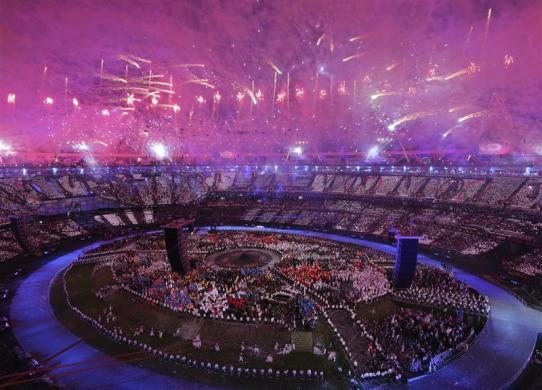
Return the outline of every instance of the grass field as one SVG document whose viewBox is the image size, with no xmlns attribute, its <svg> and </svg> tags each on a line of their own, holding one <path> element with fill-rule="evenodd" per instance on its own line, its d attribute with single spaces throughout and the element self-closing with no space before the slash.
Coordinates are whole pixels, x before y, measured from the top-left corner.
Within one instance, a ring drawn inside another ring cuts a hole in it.
<svg viewBox="0 0 542 390">
<path fill-rule="evenodd" d="M 116 290 L 108 294 L 103 301 L 95 297 L 94 291 L 113 283 L 113 277 L 109 268 L 105 267 L 93 273 L 94 265 L 79 265 L 72 268 L 66 276 L 67 286 L 73 304 L 88 315 L 97 318 L 110 304 L 113 308 L 113 313 L 118 319 L 108 327 L 122 327 L 124 335 L 174 354 L 185 355 L 193 360 L 217 362 L 222 365 L 231 365 L 252 368 L 296 369 L 301 370 L 311 369 L 325 372 L 326 382 L 310 381 L 275 381 L 224 377 L 219 375 L 152 358 L 145 358 L 134 364 L 160 373 L 177 376 L 204 383 L 228 383 L 234 380 L 236 386 L 246 385 L 254 388 L 254 381 L 260 382 L 264 388 L 275 388 L 284 386 L 288 388 L 342 388 L 346 384 L 337 374 L 337 367 L 326 359 L 308 352 L 295 352 L 277 357 L 275 353 L 272 365 L 265 362 L 266 355 L 274 352 L 275 341 L 281 346 L 291 341 L 291 333 L 286 329 L 277 325 L 253 324 L 243 324 L 197 318 L 156 306 L 123 290 Z M 120 355 L 134 350 L 123 344 L 114 343 L 73 313 L 67 306 L 59 277 L 51 288 L 51 303 L 58 319 L 75 334 L 82 338 L 89 344 L 110 355 Z M 341 349 L 334 344 L 329 326 L 320 320 L 313 333 L 314 340 L 330 349 L 337 351 L 339 364 L 345 365 L 345 360 L 341 353 Z M 203 343 L 201 349 L 193 348 L 192 339 L 199 334 Z M 163 331 L 163 338 L 148 335 L 151 328 Z M 145 330 L 139 337 L 133 337 L 133 331 L 142 324 Z M 241 343 L 245 344 L 244 363 L 239 363 L 239 356 L 241 352 Z M 254 345 L 258 346 L 260 353 L 255 354 L 247 350 Z M 178 327 L 182 337 L 172 337 Z M 215 342 L 221 347 L 219 353 L 214 350 Z"/>
</svg>

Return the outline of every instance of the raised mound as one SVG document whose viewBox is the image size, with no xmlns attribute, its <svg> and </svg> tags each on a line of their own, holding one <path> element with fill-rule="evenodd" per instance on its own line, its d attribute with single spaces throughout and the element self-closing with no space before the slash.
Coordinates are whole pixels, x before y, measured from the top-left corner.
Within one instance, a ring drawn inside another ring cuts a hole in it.
<svg viewBox="0 0 542 390">
<path fill-rule="evenodd" d="M 232 269 L 255 268 L 267 268 L 280 261 L 281 257 L 280 253 L 268 249 L 252 248 L 233 248 L 211 253 L 206 259 L 207 264 L 221 268 Z"/>
</svg>

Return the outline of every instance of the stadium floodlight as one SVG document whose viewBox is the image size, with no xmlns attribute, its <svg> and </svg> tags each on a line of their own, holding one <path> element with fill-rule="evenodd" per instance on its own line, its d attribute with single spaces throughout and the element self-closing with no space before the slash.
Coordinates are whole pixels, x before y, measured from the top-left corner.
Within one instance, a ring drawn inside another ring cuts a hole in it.
<svg viewBox="0 0 542 390">
<path fill-rule="evenodd" d="M 379 153 L 379 148 L 377 145 L 373 145 L 368 151 L 367 156 L 368 159 L 373 159 L 377 157 L 378 157 Z"/>
<path fill-rule="evenodd" d="M 150 144 L 150 149 L 153 154 L 158 160 L 162 160 L 168 157 L 168 151 L 165 145 L 161 143 L 157 142 Z"/>
</svg>

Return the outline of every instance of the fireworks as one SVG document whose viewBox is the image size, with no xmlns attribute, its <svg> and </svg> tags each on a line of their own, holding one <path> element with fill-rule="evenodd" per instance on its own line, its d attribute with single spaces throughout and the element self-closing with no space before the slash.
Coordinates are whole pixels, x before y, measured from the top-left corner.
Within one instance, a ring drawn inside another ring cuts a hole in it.
<svg viewBox="0 0 542 390">
<path fill-rule="evenodd" d="M 183 83 L 183 85 L 191 84 L 191 83 L 200 85 L 213 89 L 216 87 L 214 85 L 210 83 L 208 79 L 192 79 Z"/>
<path fill-rule="evenodd" d="M 347 62 L 354 59 L 358 58 L 362 55 L 359 53 L 343 58 L 342 61 L 343 62 Z"/>
<path fill-rule="evenodd" d="M 282 71 L 272 62 L 271 61 L 267 61 L 267 62 L 273 69 L 277 74 L 282 75 Z"/>
<path fill-rule="evenodd" d="M 409 121 L 410 121 L 429 115 L 427 112 L 417 112 L 419 113 L 415 113 L 407 115 L 399 119 L 388 126 L 388 130 L 391 131 L 395 131 L 397 127 L 398 126 Z"/>
<path fill-rule="evenodd" d="M 484 51 L 486 46 L 489 29 L 491 20 L 492 10 L 490 7 L 488 10 L 487 16 L 485 29 L 484 34 L 484 41 L 483 43 L 484 47 Z"/>
<path fill-rule="evenodd" d="M 386 66 L 386 71 L 390 71 L 396 67 L 397 65 L 397 63 L 393 63 L 393 64 L 387 67 Z"/>
<path fill-rule="evenodd" d="M 505 68 L 507 68 L 511 66 L 514 62 L 514 59 L 512 55 L 510 54 L 505 54 L 504 59 L 504 64 Z"/>
<path fill-rule="evenodd" d="M 354 42 L 358 40 L 361 40 L 367 37 L 369 35 L 365 34 L 367 35 L 362 35 L 356 36 L 349 38 L 349 42 Z"/>
<path fill-rule="evenodd" d="M 324 39 L 326 34 L 324 32 L 317 40 L 316 45 L 318 46 L 322 43 Z"/>
<path fill-rule="evenodd" d="M 475 63 L 474 62 L 470 62 L 466 69 L 468 74 L 472 74 L 480 71 L 480 67 Z"/>
<path fill-rule="evenodd" d="M 345 95 L 346 93 L 346 83 L 344 80 L 339 83 L 338 91 L 339 95 Z"/>
<path fill-rule="evenodd" d="M 398 92 L 380 92 L 382 93 L 377 93 L 370 96 L 371 100 L 375 100 L 381 97 L 388 96 L 397 96 L 402 94 Z"/>
<path fill-rule="evenodd" d="M 448 137 L 453 131 L 456 128 L 454 127 L 453 127 L 449 129 L 444 133 L 442 134 L 442 138 L 444 139 Z"/>
<path fill-rule="evenodd" d="M 133 59 L 128 57 L 129 56 L 124 55 L 120 55 L 119 54 L 118 59 L 124 61 L 133 66 L 137 68 L 137 69 L 141 69 L 140 65 Z"/>
<path fill-rule="evenodd" d="M 489 134 L 504 138 L 508 128 L 530 129 L 530 134 L 537 134 L 536 121 L 532 121 L 534 105 L 526 103 L 524 98 L 539 91 L 528 86 L 540 61 L 524 54 L 531 46 L 519 42 L 532 28 L 532 20 L 525 25 L 506 19 L 514 9 L 499 5 L 492 23 L 492 10 L 465 8 L 466 15 L 457 15 L 457 25 L 445 27 L 437 23 L 432 14 L 426 14 L 433 36 L 426 40 L 416 31 L 404 32 L 406 20 L 394 19 L 402 6 L 390 7 L 389 18 L 367 23 L 373 16 L 343 12 L 320 16 L 312 12 L 294 14 L 298 20 L 275 34 L 268 33 L 263 20 L 253 21 L 265 32 L 255 39 L 246 32 L 256 30 L 250 20 L 246 26 L 232 26 L 221 37 L 218 25 L 206 25 L 214 35 L 208 36 L 189 26 L 173 38 L 174 29 L 136 29 L 119 44 L 77 53 L 66 47 L 73 59 L 62 64 L 46 52 L 36 53 L 33 78 L 19 82 L 16 77 L 7 78 L 4 86 L 5 128 L 17 135 L 17 122 L 34 111 L 51 136 L 42 145 L 58 150 L 76 140 L 102 138 L 114 149 L 117 144 L 133 143 L 133 150 L 147 150 L 153 138 L 142 141 L 133 135 L 145 128 L 167 145 L 173 145 L 180 135 L 186 138 L 186 149 L 197 153 L 227 149 L 225 134 L 235 134 L 230 149 L 240 153 L 247 139 L 254 136 L 253 128 L 270 136 L 258 138 L 259 151 L 286 150 L 301 136 L 314 137 L 315 148 L 367 153 L 373 142 L 384 148 L 376 139 L 384 137 L 393 138 L 393 148 L 399 148 L 395 130 L 408 150 L 427 150 L 445 146 L 444 139 L 459 149 L 468 146 L 459 136 L 462 123 L 484 115 L 504 119 L 469 132 L 476 144 Z M 109 51 L 116 47 L 124 47 L 145 57 Z M 435 112 L 429 120 L 408 122 Z M 504 96 L 503 102 L 495 101 L 496 92 Z M 358 26 L 370 26 L 369 36 Z M 214 136 L 226 123 L 227 131 Z M 481 44 L 487 39 L 487 57 Z M 203 146 L 202 137 L 212 140 Z M 3 72 L 10 72 L 10 61 Z M 270 13 L 284 10 L 274 7 Z M 144 39 L 135 32 L 148 35 Z"/>
<path fill-rule="evenodd" d="M 456 106 L 449 109 L 448 110 L 449 113 L 452 113 L 465 108 L 468 106 L 459 105 L 461 106 Z"/>
<path fill-rule="evenodd" d="M 256 105 L 258 101 L 257 97 L 255 95 L 252 90 L 247 89 L 247 93 L 251 99 L 253 105 Z"/>
<path fill-rule="evenodd" d="M 487 115 L 487 112 L 485 111 L 477 111 L 479 112 L 475 112 L 462 117 L 457 120 L 458 123 L 461 123 L 474 118 L 483 117 Z"/>
</svg>

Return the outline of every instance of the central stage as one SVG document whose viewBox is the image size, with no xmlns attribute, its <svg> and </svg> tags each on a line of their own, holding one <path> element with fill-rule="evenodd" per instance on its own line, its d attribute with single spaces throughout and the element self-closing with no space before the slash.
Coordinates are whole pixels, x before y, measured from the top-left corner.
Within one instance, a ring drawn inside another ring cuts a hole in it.
<svg viewBox="0 0 542 390">
<path fill-rule="evenodd" d="M 228 269 L 232 269 L 236 270 L 246 268 L 268 268 L 274 264 L 279 262 L 281 258 L 281 254 L 278 252 L 266 249 L 254 248 L 231 248 L 211 253 L 206 259 L 206 263 L 211 266 Z"/>
</svg>

